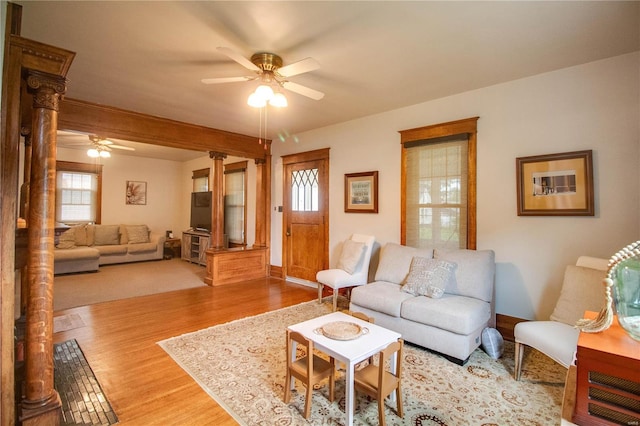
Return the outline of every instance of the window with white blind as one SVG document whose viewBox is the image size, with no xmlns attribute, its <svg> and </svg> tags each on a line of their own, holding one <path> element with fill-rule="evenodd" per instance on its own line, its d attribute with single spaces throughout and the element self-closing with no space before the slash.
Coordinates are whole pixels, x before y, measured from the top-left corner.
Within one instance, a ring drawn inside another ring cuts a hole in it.
<svg viewBox="0 0 640 426">
<path fill-rule="evenodd" d="M 193 192 L 209 192 L 209 180 L 210 168 L 205 169 L 201 169 L 192 171 L 193 188 Z"/>
<path fill-rule="evenodd" d="M 406 244 L 413 247 L 431 247 L 466 248 L 467 210 L 467 137 L 454 141 L 417 144 L 408 148 L 406 159 L 406 217 L 407 237 Z"/>
<path fill-rule="evenodd" d="M 227 164 L 224 167 L 224 183 L 225 187 L 224 194 L 224 232 L 228 237 L 229 243 L 231 247 L 244 246 L 246 242 L 246 176 L 247 160 L 242 162 Z"/>
<path fill-rule="evenodd" d="M 101 183 L 102 165 L 89 164 L 58 161 L 56 165 L 56 222 L 68 224 L 79 223 L 100 223 L 101 211 Z"/>
<path fill-rule="evenodd" d="M 402 200 L 401 243 L 412 247 L 453 248 L 476 249 L 476 131 L 477 117 L 463 120 L 415 129 L 401 131 L 402 147 Z"/>
</svg>

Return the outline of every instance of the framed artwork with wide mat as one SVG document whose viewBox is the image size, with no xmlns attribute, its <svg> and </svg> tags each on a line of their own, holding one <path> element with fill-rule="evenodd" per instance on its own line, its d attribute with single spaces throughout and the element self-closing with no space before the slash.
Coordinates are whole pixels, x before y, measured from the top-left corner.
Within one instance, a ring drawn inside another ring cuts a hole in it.
<svg viewBox="0 0 640 426">
<path fill-rule="evenodd" d="M 592 150 L 578 151 L 516 158 L 517 196 L 517 212 L 519 216 L 594 216 L 594 192 L 592 154 Z"/>
<path fill-rule="evenodd" d="M 378 213 L 378 171 L 373 171 L 369 172 L 363 172 L 359 173 L 345 174 L 345 212 L 368 213 Z"/>
</svg>

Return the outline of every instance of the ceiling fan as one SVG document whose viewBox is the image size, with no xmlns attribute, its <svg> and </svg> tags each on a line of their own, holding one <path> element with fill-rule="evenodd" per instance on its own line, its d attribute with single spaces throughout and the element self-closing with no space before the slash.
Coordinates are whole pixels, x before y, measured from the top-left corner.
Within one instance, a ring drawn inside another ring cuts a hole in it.
<svg viewBox="0 0 640 426">
<path fill-rule="evenodd" d="M 135 148 L 117 144 L 107 138 L 96 135 L 90 135 L 68 132 L 58 132 L 58 140 L 60 145 L 68 147 L 79 146 L 89 146 L 87 153 L 90 157 L 110 157 L 110 150 L 115 149 L 130 151 L 135 151 Z"/>
<path fill-rule="evenodd" d="M 95 135 L 88 135 L 89 140 L 93 147 L 88 150 L 87 153 L 90 157 L 110 157 L 110 152 L 112 149 L 117 149 L 131 151 L 135 151 L 135 148 L 115 144 L 111 141 L 103 137 Z"/>
<path fill-rule="evenodd" d="M 110 150 L 111 148 L 131 151 L 135 151 L 135 148 L 130 147 L 116 144 L 110 140 L 106 138 L 95 135 L 87 135 L 92 144 L 96 146 L 96 147 L 100 146 L 105 149 Z"/>
<path fill-rule="evenodd" d="M 319 100 L 324 97 L 324 93 L 296 83 L 289 81 L 289 77 L 316 70 L 320 67 L 319 63 L 314 59 L 309 57 L 285 66 L 283 66 L 283 62 L 281 57 L 273 53 L 265 52 L 259 52 L 252 55 L 250 59 L 246 58 L 239 53 L 227 47 L 218 47 L 217 50 L 228 57 L 254 73 L 253 75 L 233 77 L 207 78 L 200 80 L 206 84 L 213 84 L 248 81 L 259 80 L 262 86 L 266 86 L 272 89 L 272 85 L 277 91 L 281 87 L 292 92 L 308 97 L 315 100 Z M 249 104 L 253 106 L 265 106 L 263 105 L 252 105 L 250 97 Z M 275 106 L 286 106 L 286 99 L 285 104 Z"/>
</svg>

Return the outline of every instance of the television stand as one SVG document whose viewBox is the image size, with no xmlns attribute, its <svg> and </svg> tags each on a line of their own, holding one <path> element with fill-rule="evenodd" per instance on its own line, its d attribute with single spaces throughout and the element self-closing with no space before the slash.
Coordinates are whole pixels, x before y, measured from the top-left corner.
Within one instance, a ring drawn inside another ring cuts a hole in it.
<svg viewBox="0 0 640 426">
<path fill-rule="evenodd" d="M 181 253 L 182 259 L 194 263 L 201 265 L 206 265 L 206 257 L 205 253 L 210 244 L 210 234 L 207 230 L 203 231 L 197 229 L 195 230 L 191 230 L 183 231 L 182 236 L 182 246 Z"/>
</svg>

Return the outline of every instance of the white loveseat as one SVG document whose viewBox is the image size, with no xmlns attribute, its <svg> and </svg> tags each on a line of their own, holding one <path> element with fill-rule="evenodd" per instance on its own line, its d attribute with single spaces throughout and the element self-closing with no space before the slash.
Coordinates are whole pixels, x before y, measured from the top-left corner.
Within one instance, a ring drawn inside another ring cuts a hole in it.
<svg viewBox="0 0 640 426">
<path fill-rule="evenodd" d="M 481 332 L 487 327 L 495 327 L 494 283 L 495 271 L 495 253 L 491 250 L 459 250 L 419 249 L 392 243 L 388 243 L 382 248 L 374 282 L 353 289 L 351 295 L 350 310 L 363 312 L 375 318 L 376 324 L 402 334 L 404 340 L 445 355 L 449 359 L 463 365 L 472 352 L 481 345 Z M 423 290 L 418 292 L 431 295 L 416 295 L 416 281 Z"/>
<path fill-rule="evenodd" d="M 146 225 L 78 225 L 70 228 L 61 235 L 54 251 L 54 274 L 97 271 L 101 265 L 163 259 L 164 245 L 166 238 L 164 234 L 151 232 Z"/>
</svg>

